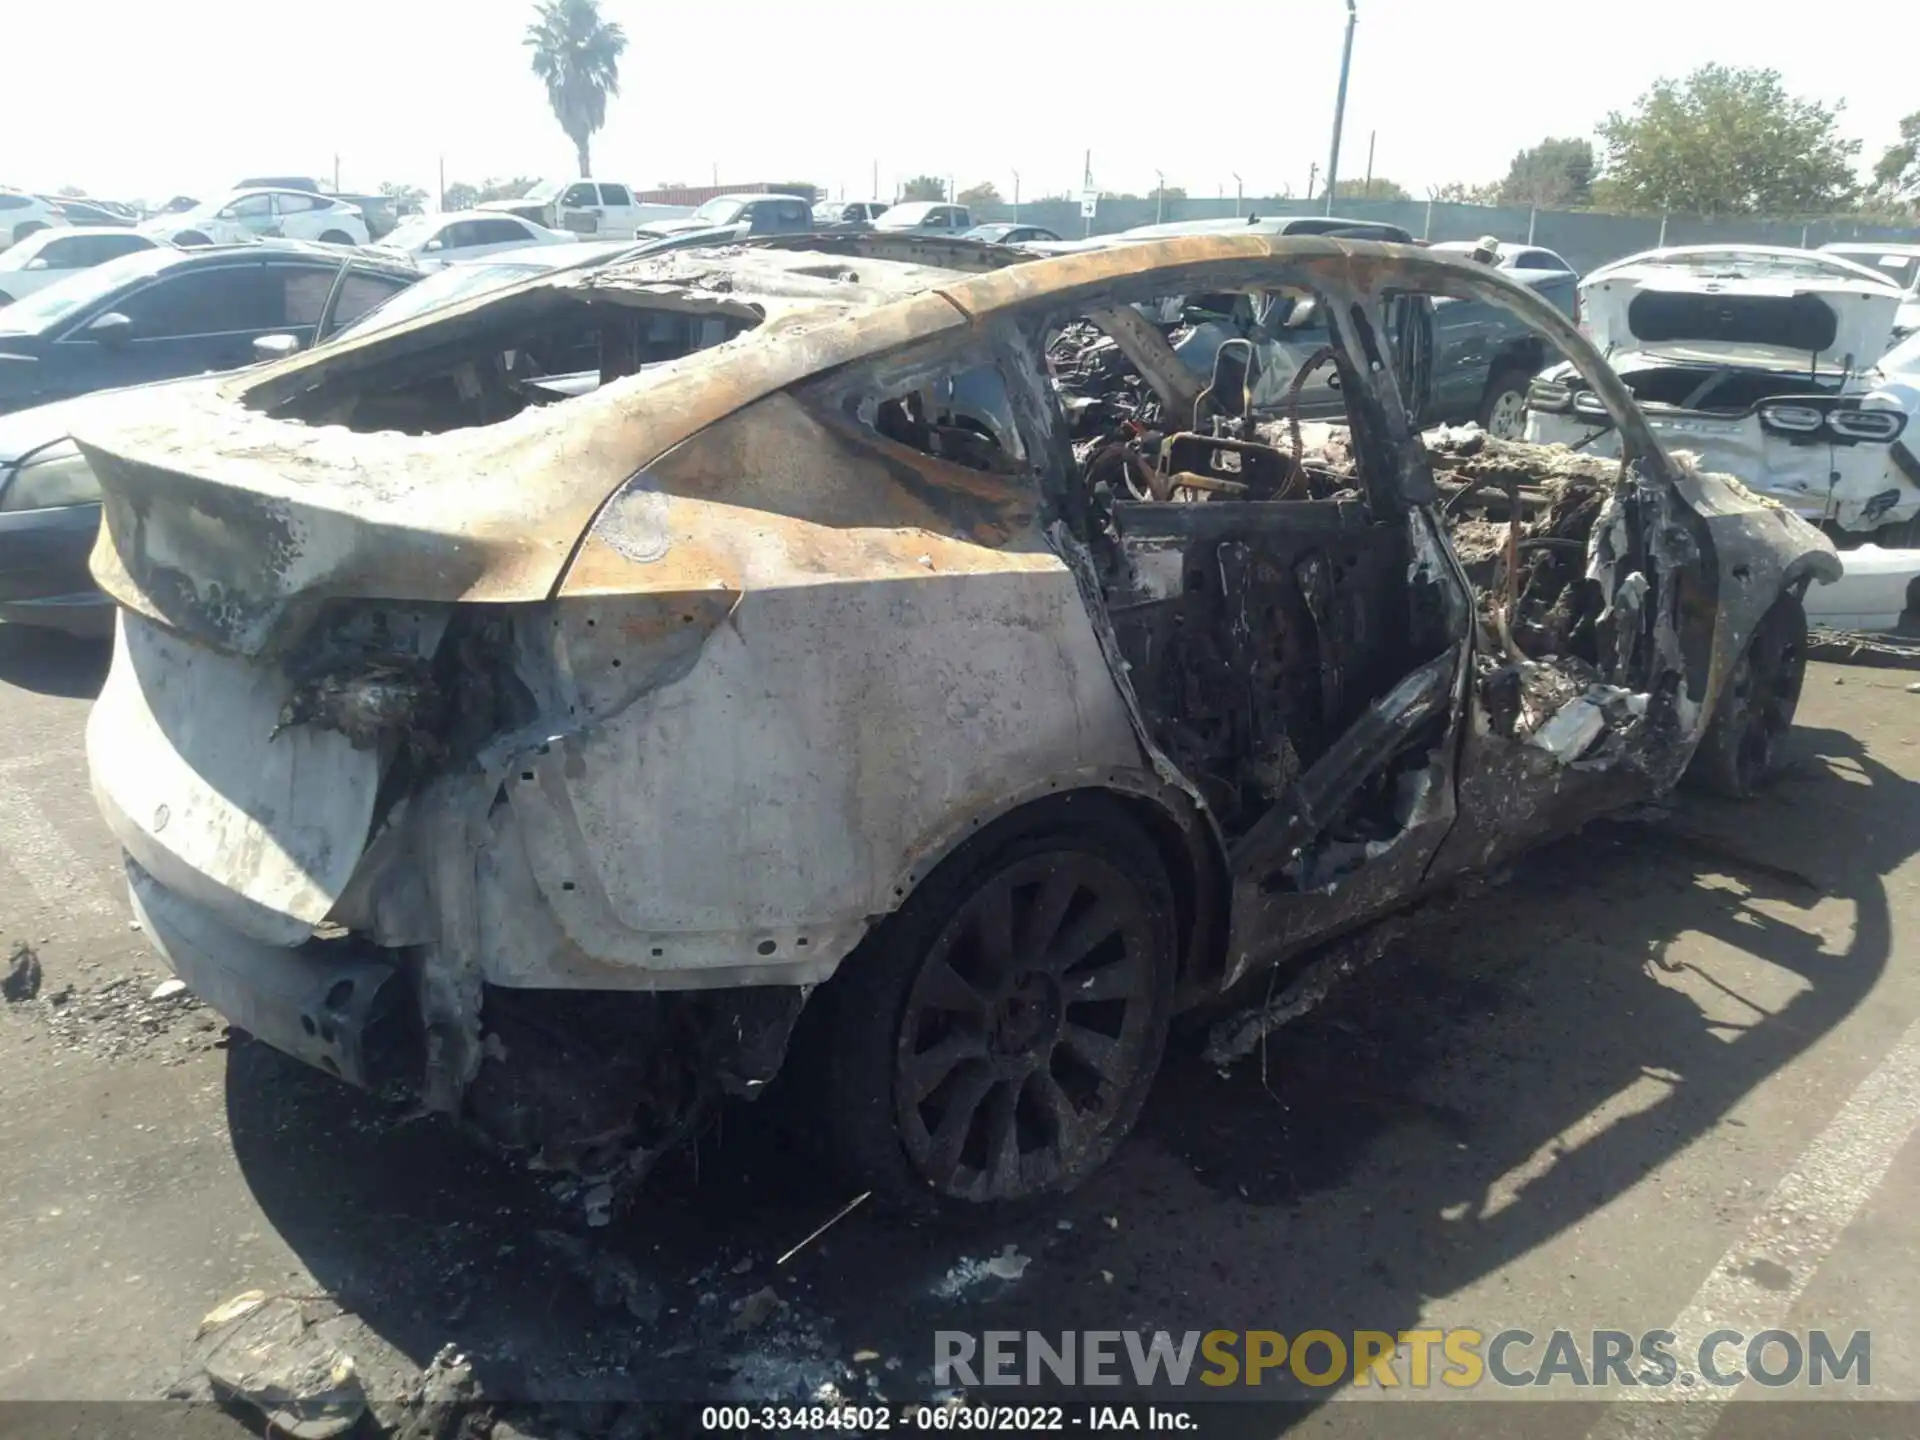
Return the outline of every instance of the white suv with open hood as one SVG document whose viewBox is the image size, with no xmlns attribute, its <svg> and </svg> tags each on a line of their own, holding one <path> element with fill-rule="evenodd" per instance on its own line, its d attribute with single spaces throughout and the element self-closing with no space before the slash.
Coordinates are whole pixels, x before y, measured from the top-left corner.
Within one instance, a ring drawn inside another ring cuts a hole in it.
<svg viewBox="0 0 1920 1440">
<path fill-rule="evenodd" d="M 1634 395 L 1656 433 L 1671 449 L 1695 452 L 1705 470 L 1729 472 L 1754 489 L 1824 526 L 1837 538 L 1904 546 L 1920 544 L 1920 461 L 1915 458 L 1915 395 L 1875 368 L 1888 346 L 1902 294 L 1883 275 L 1838 257 L 1809 251 L 1760 247 L 1681 247 L 1636 255 L 1591 273 L 1581 284 L 1583 327 Z M 1528 391 L 1528 440 L 1567 443 L 1597 454 L 1614 454 L 1618 441 L 1592 395 L 1565 364 L 1537 376 Z"/>
</svg>

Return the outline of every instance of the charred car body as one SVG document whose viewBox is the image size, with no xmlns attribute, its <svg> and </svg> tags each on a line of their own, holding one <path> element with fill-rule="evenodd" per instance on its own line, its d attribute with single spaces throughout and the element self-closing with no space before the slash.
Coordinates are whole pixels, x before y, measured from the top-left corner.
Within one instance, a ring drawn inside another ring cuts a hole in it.
<svg viewBox="0 0 1920 1440">
<path fill-rule="evenodd" d="M 362 339 L 195 388 L 77 435 L 106 496 L 95 574 L 123 606 L 111 675 L 88 724 L 90 767 L 147 932 L 205 999 L 268 1042 L 359 1084 L 402 1083 L 508 1148 L 592 1175 L 631 1179 L 725 1094 L 755 1094 L 786 1058 L 843 1165 L 902 1202 L 954 1207 L 1063 1189 L 1085 1178 L 1128 1130 L 1157 1065 L 1170 1014 L 1277 966 L 1296 996 L 1334 939 L 1588 818 L 1664 792 L 1692 763 L 1732 790 L 1754 782 L 1791 715 L 1805 648 L 1797 595 L 1838 570 L 1829 542 L 1783 509 L 1668 459 L 1607 366 L 1562 317 L 1496 271 L 1398 246 L 1252 235 L 1176 239 L 1014 264 L 990 248 L 926 241 L 919 264 L 879 233 L 698 250 L 529 281 Z M 1420 439 L 1385 349 L 1395 297 L 1430 291 L 1508 306 L 1573 357 L 1626 441 L 1618 461 L 1453 432 Z M 1237 292 L 1310 298 L 1328 318 L 1346 425 L 1260 419 L 1244 340 L 1197 378 L 1144 314 L 1160 297 Z M 586 312 L 602 326 L 598 388 L 556 401 L 516 368 L 530 334 Z M 949 406 L 986 375 L 1013 424 L 991 435 Z M 1093 335 L 1128 363 L 1081 366 Z"/>
</svg>

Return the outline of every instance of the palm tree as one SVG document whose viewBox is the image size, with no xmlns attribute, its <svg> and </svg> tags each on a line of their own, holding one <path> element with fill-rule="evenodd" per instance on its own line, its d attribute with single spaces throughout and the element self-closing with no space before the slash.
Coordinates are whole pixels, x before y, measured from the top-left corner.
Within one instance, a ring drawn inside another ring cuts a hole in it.
<svg viewBox="0 0 1920 1440">
<path fill-rule="evenodd" d="M 576 148 L 580 177 L 591 176 L 589 145 L 592 135 L 604 126 L 607 100 L 619 94 L 618 63 L 628 41 L 620 24 L 602 20 L 597 0 L 538 0 L 536 21 L 528 26 L 523 42 L 533 50 L 532 70 L 545 85 L 552 110 Z"/>
</svg>

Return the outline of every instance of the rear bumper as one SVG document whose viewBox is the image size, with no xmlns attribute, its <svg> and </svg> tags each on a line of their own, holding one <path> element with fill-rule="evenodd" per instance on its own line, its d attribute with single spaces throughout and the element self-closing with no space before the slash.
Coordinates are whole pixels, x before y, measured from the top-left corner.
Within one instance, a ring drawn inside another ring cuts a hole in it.
<svg viewBox="0 0 1920 1440">
<path fill-rule="evenodd" d="M 1830 521 L 1842 530 L 1864 534 L 1920 516 L 1920 487 L 1898 471 L 1887 444 L 1839 446 L 1796 444 L 1762 432 L 1757 421 L 1678 417 L 1653 410 L 1645 415 L 1655 435 L 1670 453 L 1691 452 L 1704 472 L 1731 474 L 1747 488 L 1774 501 L 1816 524 Z M 1536 443 L 1576 445 L 1589 454 L 1612 457 L 1618 454 L 1618 433 L 1589 424 L 1579 416 L 1528 411 L 1526 438 Z"/>
<path fill-rule="evenodd" d="M 262 943 L 225 924 L 207 908 L 165 888 L 131 860 L 126 861 L 133 911 L 172 970 L 198 997 L 236 1025 L 275 1048 L 350 1083 L 367 1088 L 418 1077 L 418 1051 L 405 982 L 397 967 L 346 941 L 310 942 L 294 950 Z"/>
<path fill-rule="evenodd" d="M 88 635 L 110 634 L 114 604 L 95 584 L 87 564 L 100 524 L 100 505 L 94 504 L 0 513 L 0 621 L 40 625 Z"/>
</svg>

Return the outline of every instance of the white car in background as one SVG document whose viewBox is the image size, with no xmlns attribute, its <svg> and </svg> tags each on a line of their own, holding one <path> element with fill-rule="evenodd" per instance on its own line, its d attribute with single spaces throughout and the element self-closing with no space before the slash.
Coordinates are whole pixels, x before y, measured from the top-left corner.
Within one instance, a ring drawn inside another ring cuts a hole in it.
<svg viewBox="0 0 1920 1440">
<path fill-rule="evenodd" d="M 1630 389 L 1653 430 L 1670 450 L 1693 452 L 1705 471 L 1727 473 L 1827 530 L 1838 545 L 1920 546 L 1920 419 L 1913 384 L 1889 379 L 1889 338 L 1903 296 L 1883 275 L 1836 256 L 1786 248 L 1697 246 L 1647 252 L 1592 271 L 1580 285 L 1582 327 Z M 1565 364 L 1539 374 L 1527 390 L 1527 440 L 1570 444 L 1594 454 L 1616 455 L 1619 440 L 1598 401 Z"/>
<path fill-rule="evenodd" d="M 0 248 L 5 248 L 40 230 L 67 225 L 66 219 L 52 203 L 38 196 L 8 187 L 0 187 Z"/>
<path fill-rule="evenodd" d="M 359 208 L 329 196 L 299 190 L 263 188 L 233 192 L 180 213 L 160 216 L 140 227 L 145 233 L 184 246 L 242 242 L 250 239 L 280 238 L 359 246 L 369 244 L 370 233 Z"/>
<path fill-rule="evenodd" d="M 474 210 L 413 217 L 404 221 L 379 241 L 376 248 L 406 254 L 424 269 L 432 269 L 453 261 L 474 259 L 538 245 L 581 243 L 580 235 L 551 229 L 513 215 Z"/>
<path fill-rule="evenodd" d="M 1904 291 L 1905 297 L 1894 325 L 1896 342 L 1920 332 L 1920 243 L 1892 242 L 1836 242 L 1821 247 L 1821 253 L 1832 254 L 1870 268 L 1885 275 Z"/>
<path fill-rule="evenodd" d="M 544 227 L 573 233 L 582 238 L 597 240 L 632 238 L 638 228 L 659 221 L 684 218 L 692 212 L 692 206 L 637 202 L 629 186 L 584 178 L 566 181 L 539 181 L 521 198 L 479 202 L 477 209 L 499 214 L 510 214 Z"/>
<path fill-rule="evenodd" d="M 165 243 L 134 230 L 123 228 L 66 227 L 37 230 L 0 253 L 0 307 L 78 272 L 137 251 L 151 249 Z"/>
</svg>

